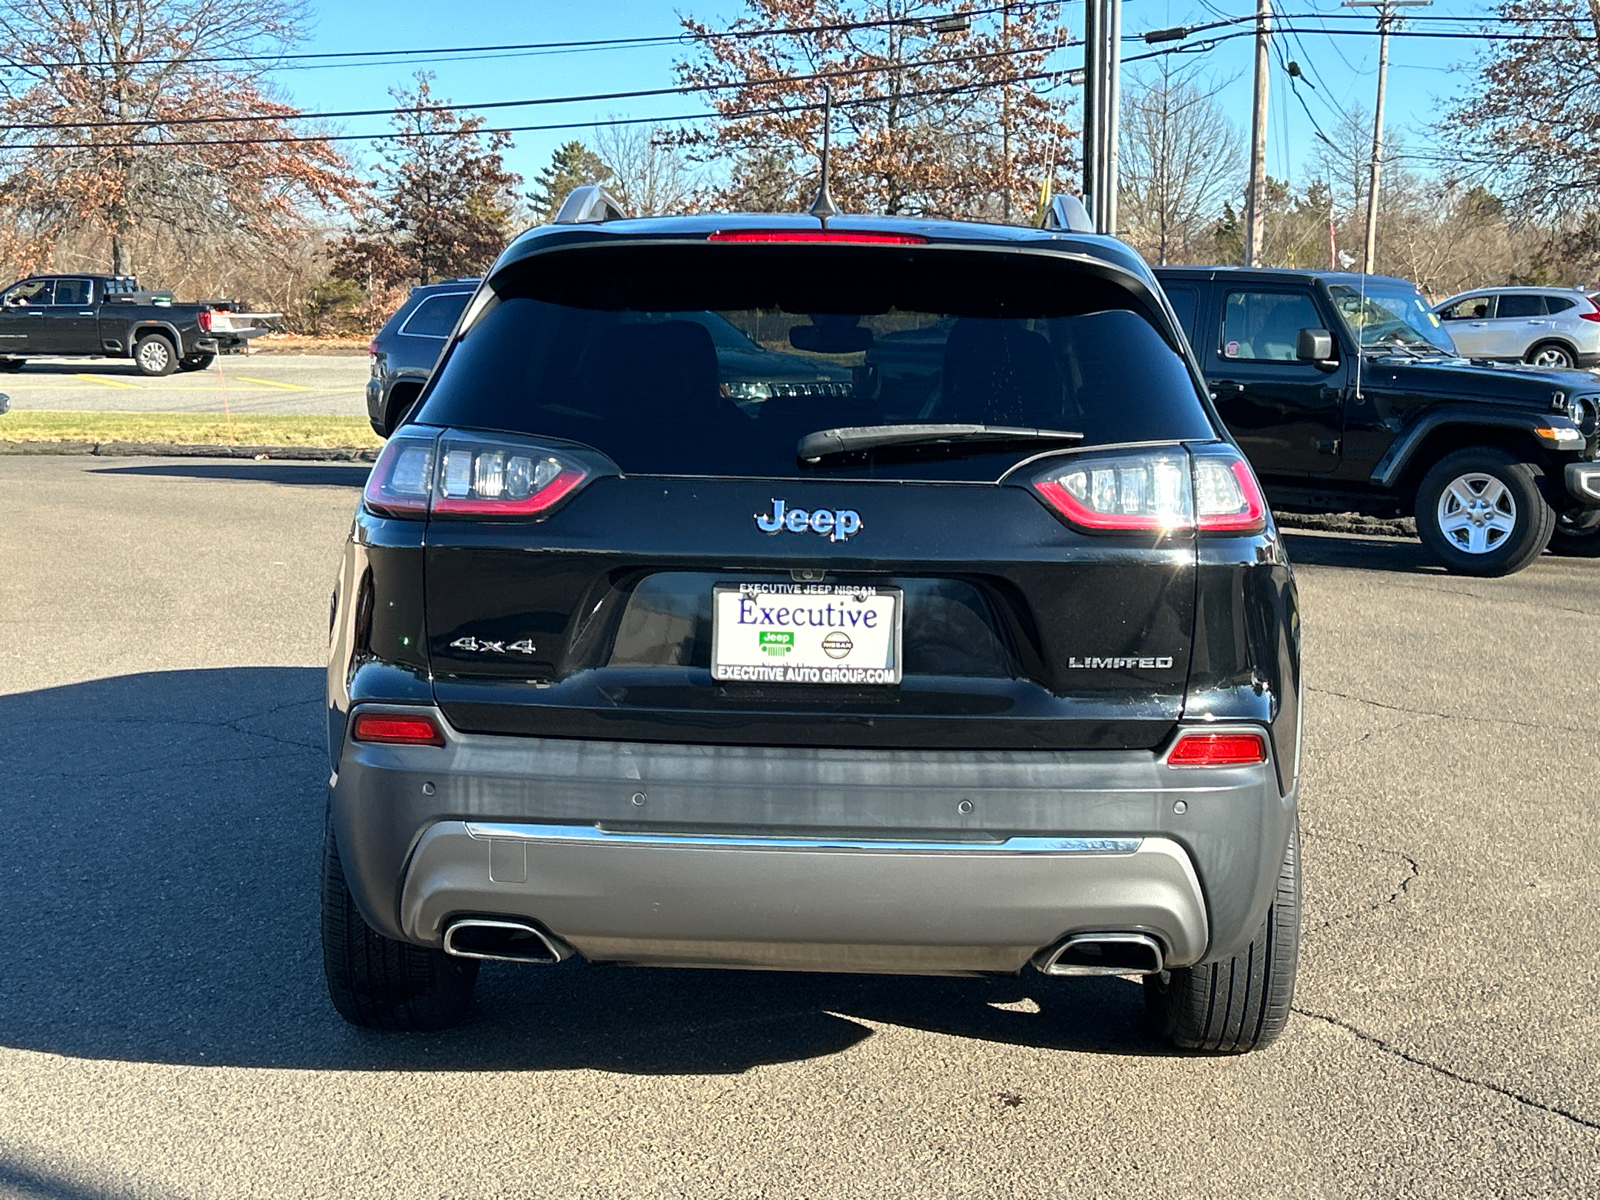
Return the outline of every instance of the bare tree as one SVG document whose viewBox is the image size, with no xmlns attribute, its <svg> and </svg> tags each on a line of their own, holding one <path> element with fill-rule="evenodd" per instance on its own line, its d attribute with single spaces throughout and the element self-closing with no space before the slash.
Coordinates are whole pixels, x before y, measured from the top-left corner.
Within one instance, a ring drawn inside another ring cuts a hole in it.
<svg viewBox="0 0 1600 1200">
<path fill-rule="evenodd" d="M 664 126 L 612 125 L 597 127 L 594 134 L 595 151 L 607 171 L 606 186 L 632 215 L 644 216 L 693 210 L 701 187 L 698 172 Z"/>
<path fill-rule="evenodd" d="M 1157 72 L 1127 88 L 1123 102 L 1120 165 L 1121 208 L 1128 238 L 1158 264 L 1189 257 L 1193 252 L 1210 249 L 1212 225 L 1239 188 L 1244 171 L 1241 134 L 1215 97 L 1221 88 L 1215 84 L 1204 89 L 1163 61 Z"/>
<path fill-rule="evenodd" d="M 715 112 L 708 130 L 692 143 L 698 154 L 731 166 L 727 201 L 744 195 L 750 178 L 760 175 L 758 194 L 798 207 L 814 188 L 824 90 L 831 90 L 837 110 L 832 159 L 835 196 L 846 207 L 894 214 L 1028 219 L 1043 181 L 1067 158 L 1075 132 L 1065 121 L 1066 101 L 1053 91 L 1046 59 L 1063 43 L 1058 6 L 1050 4 L 979 12 L 972 0 L 743 0 L 744 16 L 719 26 L 685 17 L 684 29 L 696 38 L 691 58 L 678 66 L 683 83 L 706 87 Z M 743 37 L 739 33 L 776 26 L 810 30 L 785 36 Z"/>
<path fill-rule="evenodd" d="M 235 253 L 281 250 L 307 236 L 309 211 L 351 198 L 353 186 L 345 161 L 326 141 L 271 141 L 315 131 L 289 124 L 297 110 L 273 99 L 263 76 L 274 56 L 296 41 L 305 10 L 282 0 L 32 0 L 0 6 L 0 59 L 7 63 L 0 86 L 0 205 L 9 210 L 2 252 L 19 261 L 46 259 L 57 241 L 88 230 L 106 238 L 113 272 L 130 271 L 136 246 L 176 236 L 198 245 L 230 244 Z"/>
</svg>

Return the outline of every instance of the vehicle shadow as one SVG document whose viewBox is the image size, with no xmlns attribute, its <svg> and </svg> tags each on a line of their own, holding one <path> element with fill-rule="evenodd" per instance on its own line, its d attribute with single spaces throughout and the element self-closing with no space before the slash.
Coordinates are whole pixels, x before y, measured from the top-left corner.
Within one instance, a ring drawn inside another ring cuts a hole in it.
<svg viewBox="0 0 1600 1200">
<path fill-rule="evenodd" d="M 1411 574 L 1445 575 L 1448 571 L 1430 557 L 1420 542 L 1414 539 L 1286 529 L 1282 534 L 1291 562 L 1297 565 L 1328 566 Z"/>
<path fill-rule="evenodd" d="M 335 1015 L 324 992 L 317 931 L 316 879 L 327 773 L 321 669 L 239 668 L 136 674 L 0 697 L 0 770 L 11 784 L 7 835 L 0 843 L 8 916 L 6 986 L 0 989 L 0 1045 L 74 1057 L 186 1064 L 373 1070 L 542 1070 L 582 1068 L 644 1074 L 719 1073 L 837 1053 L 873 1035 L 876 1022 L 1004 1043 L 1116 1054 L 1165 1054 L 1143 1027 L 1141 989 L 1122 979 L 945 979 L 616 968 L 573 962 L 554 968 L 486 963 L 473 1016 L 461 1028 L 427 1036 L 379 1035 L 351 1029 Z"/>
<path fill-rule="evenodd" d="M 295 486 L 337 486 L 360 488 L 365 485 L 371 468 L 369 463 L 206 461 L 165 460 L 157 463 L 134 466 L 97 468 L 92 473 L 101 474 L 150 476 L 246 482 L 264 482 Z"/>
<path fill-rule="evenodd" d="M 0 379 L 7 375 L 61 375 L 74 376 L 84 374 L 148 378 L 129 360 L 87 359 L 45 360 L 30 357 L 18 368 L 0 374 Z"/>
</svg>

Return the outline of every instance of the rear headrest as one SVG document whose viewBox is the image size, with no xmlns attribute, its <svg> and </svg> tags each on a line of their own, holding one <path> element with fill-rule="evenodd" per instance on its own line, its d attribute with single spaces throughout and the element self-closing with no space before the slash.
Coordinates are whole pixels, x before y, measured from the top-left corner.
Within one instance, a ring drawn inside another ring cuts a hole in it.
<svg viewBox="0 0 1600 1200">
<path fill-rule="evenodd" d="M 601 344 L 590 348 L 584 370 L 592 388 L 603 391 L 649 395 L 653 406 L 677 409 L 709 409 L 719 403 L 717 357 L 711 336 L 703 326 L 686 320 L 617 325 Z"/>
<path fill-rule="evenodd" d="M 1062 380 L 1048 341 L 1039 333 L 1024 329 L 1016 321 L 964 318 L 953 325 L 944 350 L 940 412 L 946 419 L 1019 426 L 1049 426 L 1061 420 L 1063 404 Z"/>
</svg>

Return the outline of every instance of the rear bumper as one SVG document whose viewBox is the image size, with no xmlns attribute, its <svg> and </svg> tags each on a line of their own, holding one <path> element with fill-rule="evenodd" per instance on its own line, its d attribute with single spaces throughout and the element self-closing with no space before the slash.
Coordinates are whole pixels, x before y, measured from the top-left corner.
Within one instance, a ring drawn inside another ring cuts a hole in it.
<svg viewBox="0 0 1600 1200">
<path fill-rule="evenodd" d="M 388 936 L 437 948 L 451 919 L 467 914 L 535 920 L 593 961 L 907 973 L 1013 972 L 1068 932 L 1142 932 L 1157 939 L 1173 967 L 1233 955 L 1256 934 L 1269 904 L 1294 816 L 1295 795 L 1280 796 L 1273 764 L 1196 771 L 1168 768 L 1150 751 L 890 751 L 626 743 L 461 734 L 447 729 L 446 747 L 344 744 L 330 799 L 335 831 L 351 889 L 368 922 Z"/>
</svg>

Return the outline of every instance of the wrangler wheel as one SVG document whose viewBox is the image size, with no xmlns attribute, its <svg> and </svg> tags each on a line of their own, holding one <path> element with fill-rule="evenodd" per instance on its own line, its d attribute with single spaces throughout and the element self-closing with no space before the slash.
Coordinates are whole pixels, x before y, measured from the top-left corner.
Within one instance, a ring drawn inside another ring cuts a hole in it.
<svg viewBox="0 0 1600 1200">
<path fill-rule="evenodd" d="M 1481 447 L 1459 451 L 1443 458 L 1425 475 L 1416 497 L 1415 514 L 1419 536 L 1426 548 L 1453 573 L 1481 576 L 1503 576 L 1523 569 L 1544 551 L 1555 525 L 1555 513 L 1540 490 L 1534 466 L 1499 448 Z"/>
</svg>

